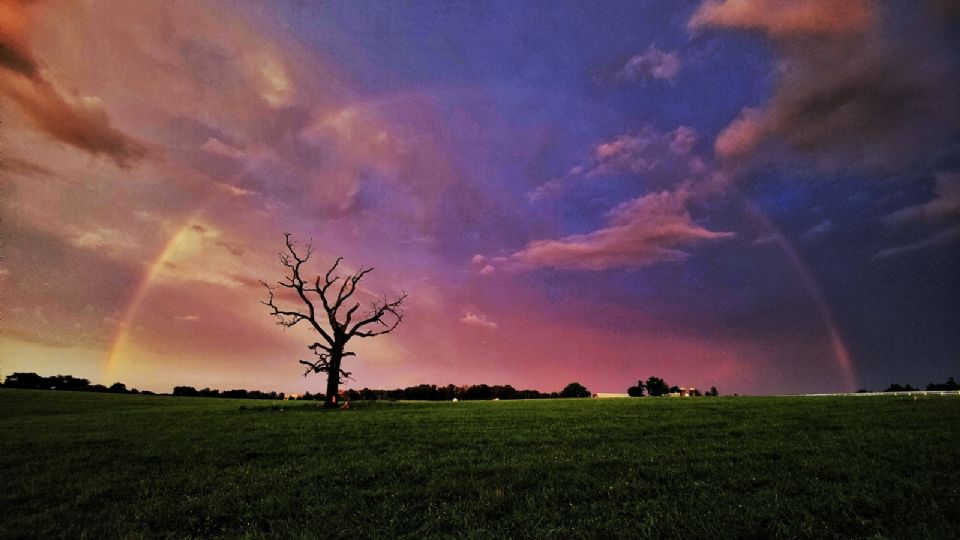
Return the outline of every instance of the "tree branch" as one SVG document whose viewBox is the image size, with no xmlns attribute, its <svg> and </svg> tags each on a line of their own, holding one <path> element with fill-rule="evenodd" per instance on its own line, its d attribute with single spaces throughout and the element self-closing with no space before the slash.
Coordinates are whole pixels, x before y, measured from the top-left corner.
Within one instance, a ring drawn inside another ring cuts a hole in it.
<svg viewBox="0 0 960 540">
<path fill-rule="evenodd" d="M 301 275 L 300 270 L 301 266 L 308 261 L 313 252 L 312 243 L 307 243 L 306 252 L 301 258 L 295 248 L 295 244 L 292 240 L 290 233 L 285 233 L 285 244 L 289 254 L 281 252 L 280 257 L 281 263 L 291 270 L 292 275 L 286 277 L 288 283 L 278 282 L 278 285 L 295 290 L 308 309 L 306 316 L 299 313 L 300 317 L 294 324 L 300 320 L 308 320 L 313 328 L 332 346 L 335 342 L 334 338 L 319 324 L 316 318 L 316 310 L 314 304 L 307 296 L 309 289 Z M 326 302 L 324 298 L 324 307 L 326 307 Z"/>
<path fill-rule="evenodd" d="M 304 320 L 308 320 L 308 315 L 295 311 L 281 310 L 275 303 L 274 290 L 276 289 L 271 287 L 263 281 L 259 282 L 268 290 L 268 300 L 259 302 L 271 308 L 271 315 L 277 318 L 277 324 L 289 328 Z"/>
<path fill-rule="evenodd" d="M 388 302 L 386 298 L 382 302 L 375 302 L 371 308 L 371 314 L 366 318 L 356 323 L 353 328 L 349 331 L 348 336 L 368 337 L 372 337 L 389 333 L 395 329 L 403 319 L 404 314 L 400 307 L 408 295 L 404 292 L 401 296 L 392 302 Z M 375 323 L 385 327 L 381 330 L 371 330 L 361 331 L 361 329 Z M 392 315 L 394 319 L 392 324 L 387 323 L 382 319 L 388 314 Z"/>
</svg>

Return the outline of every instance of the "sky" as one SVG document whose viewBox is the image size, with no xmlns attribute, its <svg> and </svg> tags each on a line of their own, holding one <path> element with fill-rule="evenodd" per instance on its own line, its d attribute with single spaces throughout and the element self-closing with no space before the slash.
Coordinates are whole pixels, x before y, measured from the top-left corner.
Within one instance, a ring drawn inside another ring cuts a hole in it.
<svg viewBox="0 0 960 540">
<path fill-rule="evenodd" d="M 408 294 L 403 324 L 389 335 L 359 341 L 344 367 L 354 375 L 347 387 L 393 388 L 417 384 L 500 384 L 554 391 L 575 380 L 595 391 L 618 392 L 652 375 L 674 384 L 745 394 L 849 391 L 903 382 L 919 385 L 960 375 L 960 52 L 960 7 L 952 1 L 733 0 L 598 2 L 240 2 L 0 0 L 0 326 L 0 373 L 67 374 L 161 392 L 178 385 L 317 393 L 326 386 L 320 375 L 304 377 L 301 364 L 315 338 L 304 328 L 283 329 L 270 317 L 260 280 L 275 282 L 285 275 L 277 256 L 288 231 L 301 247 L 312 241 L 311 273 L 323 273 L 338 256 L 345 272 L 373 266 L 359 293 L 365 307 L 383 295 Z"/>
</svg>

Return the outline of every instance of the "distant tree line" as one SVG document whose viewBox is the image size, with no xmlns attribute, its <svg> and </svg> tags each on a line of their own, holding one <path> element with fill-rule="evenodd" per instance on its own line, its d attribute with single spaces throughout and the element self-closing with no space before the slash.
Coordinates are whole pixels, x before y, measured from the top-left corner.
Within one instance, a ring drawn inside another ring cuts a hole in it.
<svg viewBox="0 0 960 540">
<path fill-rule="evenodd" d="M 135 388 L 128 389 L 124 383 L 116 382 L 108 387 L 101 384 L 92 384 L 88 379 L 78 378 L 68 375 L 58 375 L 45 377 L 32 373 L 14 373 L 6 377 L 3 382 L 2 387 L 26 389 L 82 391 L 125 394 L 157 395 L 149 390 L 141 391 Z M 200 390 L 187 386 L 179 386 L 174 388 L 173 395 L 180 396 L 245 398 L 254 399 L 284 399 L 284 393 L 239 390 L 231 390 L 222 392 L 205 388 Z"/>
<path fill-rule="evenodd" d="M 627 390 L 628 395 L 632 397 L 642 397 L 646 395 L 653 397 L 657 397 L 681 392 L 681 388 L 677 386 L 670 386 L 662 378 L 651 376 L 645 381 L 640 379 L 635 386 L 630 386 Z M 718 397 L 719 393 L 716 387 L 712 386 L 705 394 L 696 389 L 691 389 L 690 396 L 703 396 Z"/>
<path fill-rule="evenodd" d="M 444 386 L 425 384 L 388 390 L 364 388 L 360 390 L 348 389 L 343 392 L 343 398 L 350 401 L 399 400 L 439 401 L 464 400 L 499 400 L 592 397 L 591 392 L 578 382 L 572 382 L 559 392 L 543 392 L 527 389 L 519 390 L 510 385 L 490 385 L 484 384 L 459 386 L 451 384 Z M 323 399 L 323 395 L 306 393 L 299 399 Z"/>
<path fill-rule="evenodd" d="M 442 386 L 425 384 L 389 390 L 364 388 L 360 390 L 348 389 L 341 393 L 343 399 L 352 401 L 367 400 L 413 400 L 432 401 L 469 400 L 494 400 L 560 398 L 578 398 L 591 397 L 591 392 L 579 382 L 572 382 L 559 392 L 543 392 L 528 389 L 518 390 L 510 385 L 450 385 Z M 15 373 L 5 378 L 3 386 L 11 388 L 84 391 L 154 395 L 153 392 L 127 388 L 125 384 L 117 382 L 108 387 L 98 384 L 91 384 L 89 380 L 66 375 L 44 377 L 34 373 Z M 224 391 L 209 388 L 197 389 L 191 386 L 175 386 L 171 395 L 186 397 L 205 397 L 241 399 L 284 399 L 289 396 L 282 392 L 237 389 Z M 308 392 L 301 395 L 291 394 L 290 399 L 323 401 L 325 394 Z"/>
<path fill-rule="evenodd" d="M 955 381 L 954 377 L 949 377 L 947 381 L 943 383 L 929 383 L 926 387 L 926 391 L 953 391 L 960 390 L 960 385 Z M 918 391 L 918 389 L 909 384 L 904 385 L 896 384 L 892 384 L 883 392 L 901 392 Z"/>
<path fill-rule="evenodd" d="M 141 394 L 152 395 L 155 393 L 148 391 L 140 391 L 135 388 L 128 389 L 124 383 L 117 382 L 108 387 L 101 384 L 92 384 L 88 379 L 78 378 L 68 375 L 58 375 L 45 377 L 32 373 L 14 373 L 6 377 L 3 383 L 3 387 L 12 388 L 54 390 L 87 391 L 94 392 L 130 394 Z"/>
<path fill-rule="evenodd" d="M 236 399 L 262 399 L 283 400 L 287 396 L 282 392 L 278 393 L 274 391 L 268 392 L 257 390 L 250 391 L 242 389 L 237 389 L 222 391 L 216 389 L 204 388 L 199 390 L 190 386 L 175 386 L 171 395 L 186 397 L 218 397 Z"/>
</svg>

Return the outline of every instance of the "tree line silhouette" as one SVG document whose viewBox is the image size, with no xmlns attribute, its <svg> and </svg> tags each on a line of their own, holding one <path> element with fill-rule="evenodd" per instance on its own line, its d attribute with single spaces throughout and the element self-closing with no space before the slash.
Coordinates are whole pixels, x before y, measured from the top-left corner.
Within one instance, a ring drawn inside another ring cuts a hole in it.
<svg viewBox="0 0 960 540">
<path fill-rule="evenodd" d="M 564 398 L 591 397 L 591 392 L 578 382 L 572 382 L 559 392 L 543 392 L 527 389 L 519 390 L 510 385 L 490 385 L 484 384 L 459 386 L 451 384 L 444 386 L 422 384 L 405 388 L 387 389 L 349 389 L 341 392 L 342 399 L 351 401 L 368 400 L 421 400 L 428 401 L 471 400 Z M 100 384 L 93 384 L 87 379 L 78 378 L 68 375 L 42 376 L 35 373 L 13 373 L 5 378 L 2 386 L 9 388 L 84 391 L 112 393 L 157 395 L 153 392 L 128 389 L 125 384 L 118 382 L 108 387 Z M 198 389 L 191 386 L 175 386 L 171 394 L 159 394 L 187 397 L 203 397 L 245 399 L 289 399 L 323 401 L 326 396 L 322 393 L 286 394 L 282 392 L 236 389 L 223 391 L 209 388 Z"/>
<path fill-rule="evenodd" d="M 147 390 L 141 391 L 134 388 L 128 389 L 124 383 L 117 382 L 108 387 L 101 384 L 92 384 L 88 379 L 78 378 L 68 375 L 58 375 L 45 377 L 32 373 L 14 373 L 5 377 L 2 387 L 13 388 L 47 390 L 58 390 L 83 391 L 109 393 L 155 395 L 155 393 Z"/>
<path fill-rule="evenodd" d="M 585 398 L 594 395 L 586 387 L 578 382 L 572 382 L 559 391 L 545 392 L 529 389 L 517 389 L 510 385 L 459 385 L 449 384 L 445 386 L 425 384 L 393 389 L 347 389 L 340 392 L 341 399 L 351 401 L 394 400 L 443 401 L 460 400 L 491 400 Z M 93 384 L 87 379 L 67 375 L 43 376 L 32 373 L 14 373 L 6 377 L 2 386 L 10 388 L 81 391 L 126 394 L 157 395 L 153 392 L 128 387 L 123 383 L 117 382 L 109 386 Z M 322 393 L 286 394 L 282 392 L 240 389 L 224 390 L 205 388 L 200 389 L 190 386 L 176 386 L 170 394 L 159 394 L 186 397 L 201 397 L 243 399 L 286 399 L 323 401 L 327 397 Z M 646 381 L 640 380 L 636 386 L 629 387 L 628 394 L 632 397 L 661 396 L 680 391 L 679 387 L 668 385 L 662 378 L 650 377 Z M 719 395 L 714 386 L 705 394 L 710 397 Z M 697 390 L 693 395 L 702 395 Z"/>
<path fill-rule="evenodd" d="M 523 399 L 570 398 L 592 397 L 592 393 L 578 382 L 572 382 L 559 392 L 544 392 L 528 389 L 519 390 L 510 385 L 459 385 L 449 384 L 445 386 L 429 384 L 421 384 L 404 388 L 386 389 L 346 389 L 339 393 L 341 400 L 351 401 L 400 400 L 435 401 L 468 400 L 500 400 Z M 173 395 L 195 397 L 256 398 L 307 400 L 323 401 L 326 397 L 324 393 L 285 394 L 267 393 L 256 391 L 237 390 L 221 391 L 207 388 L 200 390 L 186 386 L 174 387 Z"/>
<path fill-rule="evenodd" d="M 594 395 L 579 382 L 572 382 L 559 391 L 549 392 L 527 389 L 519 390 L 510 385 L 459 385 L 449 384 L 445 386 L 422 384 L 404 388 L 386 389 L 348 389 L 340 392 L 341 398 L 348 401 L 375 400 L 412 400 L 427 401 L 540 399 L 555 398 L 582 398 Z M 93 384 L 87 379 L 67 375 L 43 376 L 31 372 L 9 374 L 0 386 L 9 388 L 80 391 L 126 394 L 158 395 L 153 391 L 128 388 L 124 383 L 116 382 L 109 386 Z M 190 386 L 175 386 L 171 394 L 159 394 L 189 397 L 218 397 L 236 399 L 289 399 L 323 401 L 326 396 L 322 393 L 286 394 L 282 392 L 238 389 L 224 390 L 205 388 L 200 389 Z M 662 378 L 652 376 L 628 388 L 627 393 L 630 397 L 663 396 L 680 392 L 680 387 L 668 385 Z M 945 383 L 928 383 L 926 391 L 960 391 L 960 385 L 950 376 Z M 892 384 L 883 392 L 904 392 L 921 390 L 910 385 Z M 691 396 L 720 396 L 717 388 L 712 386 L 709 390 L 703 393 L 691 388 Z"/>
<path fill-rule="evenodd" d="M 926 387 L 926 391 L 953 391 L 960 390 L 960 385 L 955 381 L 954 377 L 949 377 L 947 381 L 943 383 L 929 383 Z M 918 391 L 920 388 L 915 388 L 909 384 L 904 385 L 898 384 L 892 384 L 883 392 L 901 392 Z"/>
</svg>

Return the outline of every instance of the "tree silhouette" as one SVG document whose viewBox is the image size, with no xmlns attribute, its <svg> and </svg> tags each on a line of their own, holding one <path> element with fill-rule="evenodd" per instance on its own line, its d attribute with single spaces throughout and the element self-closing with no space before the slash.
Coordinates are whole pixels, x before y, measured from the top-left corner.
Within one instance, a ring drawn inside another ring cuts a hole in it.
<svg viewBox="0 0 960 540">
<path fill-rule="evenodd" d="M 334 276 L 335 272 L 343 257 L 338 258 L 323 276 L 317 275 L 312 282 L 303 277 L 303 266 L 310 258 L 313 252 L 312 245 L 308 243 L 303 254 L 298 253 L 289 233 L 284 233 L 286 251 L 279 252 L 279 260 L 289 273 L 274 287 L 261 280 L 268 293 L 268 299 L 260 302 L 269 307 L 278 324 L 286 328 L 291 328 L 304 321 L 322 338 L 307 347 L 316 356 L 316 360 L 298 360 L 302 364 L 308 367 L 303 376 L 313 373 L 327 373 L 326 408 L 336 407 L 339 385 L 351 375 L 341 367 L 343 358 L 356 355 L 344 348 L 353 337 L 366 338 L 391 333 L 403 319 L 403 312 L 400 308 L 407 296 L 405 292 L 391 302 L 386 297 L 371 304 L 370 311 L 355 320 L 360 304 L 354 301 L 352 307 L 345 307 L 358 289 L 358 284 L 373 268 L 361 268 L 356 273 L 345 276 Z M 275 293 L 285 288 L 295 293 L 297 301 L 303 306 L 298 310 L 279 307 Z M 338 316 L 340 311 L 345 311 L 343 317 Z"/>
<path fill-rule="evenodd" d="M 592 394 L 588 389 L 578 382 L 572 382 L 565 387 L 560 393 L 560 397 L 565 398 L 581 398 L 590 397 Z"/>
<path fill-rule="evenodd" d="M 646 382 L 646 387 L 648 395 L 654 397 L 665 395 L 669 393 L 669 387 L 662 378 L 650 376 Z"/>
</svg>

